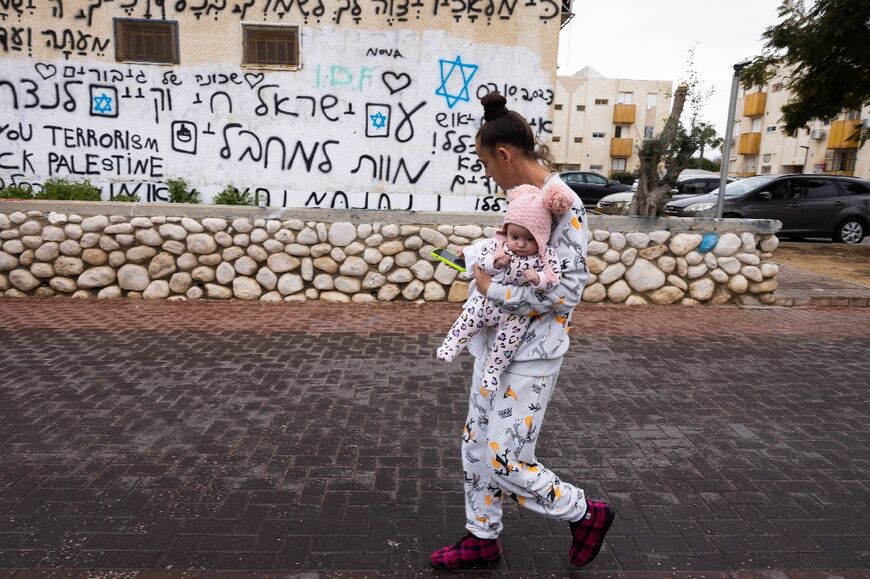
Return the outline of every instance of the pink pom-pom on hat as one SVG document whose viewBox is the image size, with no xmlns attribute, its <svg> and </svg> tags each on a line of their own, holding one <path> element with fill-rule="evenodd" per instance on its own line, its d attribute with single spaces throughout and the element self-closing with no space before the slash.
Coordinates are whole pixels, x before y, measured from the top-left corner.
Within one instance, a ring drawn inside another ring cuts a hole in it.
<svg viewBox="0 0 870 579">
<path fill-rule="evenodd" d="M 561 215 L 573 206 L 573 198 L 560 187 L 551 187 L 545 192 L 533 185 L 519 185 L 508 192 L 509 203 L 505 215 L 502 228 L 497 234 L 497 238 L 503 243 L 506 239 L 506 228 L 508 224 L 515 224 L 528 230 L 534 238 L 538 246 L 538 251 L 541 258 L 545 260 L 545 249 L 551 235 L 552 215 Z"/>
</svg>

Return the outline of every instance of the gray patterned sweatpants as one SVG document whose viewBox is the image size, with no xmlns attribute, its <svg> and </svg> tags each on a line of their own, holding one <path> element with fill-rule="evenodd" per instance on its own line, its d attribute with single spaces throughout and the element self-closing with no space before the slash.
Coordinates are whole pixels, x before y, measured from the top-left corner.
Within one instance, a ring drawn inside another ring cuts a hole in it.
<svg viewBox="0 0 870 579">
<path fill-rule="evenodd" d="M 481 386 L 486 361 L 478 359 L 475 364 L 469 403 L 469 411 L 463 433 L 462 454 L 465 483 L 466 528 L 478 538 L 496 538 L 502 530 L 502 501 L 508 497 L 527 509 L 558 520 L 576 521 L 585 514 L 586 502 L 583 490 L 562 480 L 538 462 L 535 456 L 535 446 L 558 372 L 542 377 L 529 377 L 505 371 L 498 391 L 488 391 Z"/>
</svg>

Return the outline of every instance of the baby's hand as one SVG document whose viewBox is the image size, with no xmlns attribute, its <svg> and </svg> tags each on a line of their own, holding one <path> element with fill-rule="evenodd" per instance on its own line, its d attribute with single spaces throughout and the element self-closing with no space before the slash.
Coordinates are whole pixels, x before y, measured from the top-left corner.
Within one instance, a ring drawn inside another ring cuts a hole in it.
<svg viewBox="0 0 870 579">
<path fill-rule="evenodd" d="M 536 286 L 539 282 L 540 278 L 539 274 L 533 270 L 529 269 L 524 271 L 523 274 L 524 278 L 531 284 Z"/>
<path fill-rule="evenodd" d="M 505 268 L 509 264 L 511 257 L 506 254 L 494 260 L 494 266 L 499 269 Z"/>
</svg>

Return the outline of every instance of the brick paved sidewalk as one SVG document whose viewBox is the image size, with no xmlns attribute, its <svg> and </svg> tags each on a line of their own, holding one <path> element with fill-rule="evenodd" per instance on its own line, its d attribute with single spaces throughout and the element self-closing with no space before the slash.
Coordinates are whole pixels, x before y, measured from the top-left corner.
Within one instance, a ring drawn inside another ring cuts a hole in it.
<svg viewBox="0 0 870 579">
<path fill-rule="evenodd" d="M 0 577 L 73 576 L 176 577 L 214 577 L 217 571 L 274 577 L 310 572 L 339 577 L 428 575 L 428 551 L 460 537 L 464 519 L 459 446 L 472 359 L 444 366 L 432 354 L 458 311 L 458 306 L 202 303 L 86 302 L 63 300 L 0 300 Z M 604 549 L 583 576 L 667 577 L 696 576 L 740 578 L 791 577 L 870 576 L 870 358 L 869 308 L 752 309 L 583 307 L 578 313 L 568 356 L 538 446 L 540 460 L 567 480 L 581 484 L 590 496 L 613 501 L 619 514 Z M 506 507 L 505 555 L 494 570 L 517 577 L 569 574 L 567 527 Z"/>
</svg>

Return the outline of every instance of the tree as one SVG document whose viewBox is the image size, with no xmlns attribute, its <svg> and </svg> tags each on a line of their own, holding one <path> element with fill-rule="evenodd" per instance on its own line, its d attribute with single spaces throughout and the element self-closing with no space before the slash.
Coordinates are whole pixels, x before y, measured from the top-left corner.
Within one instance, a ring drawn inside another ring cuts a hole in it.
<svg viewBox="0 0 870 579">
<path fill-rule="evenodd" d="M 817 0 L 807 9 L 803 0 L 783 0 L 778 12 L 781 22 L 766 29 L 761 37 L 766 41 L 761 55 L 755 57 L 750 65 L 742 71 L 741 77 L 744 88 L 765 84 L 779 72 L 786 71 L 789 76 L 787 86 L 793 96 L 790 102 L 782 107 L 784 131 L 792 137 L 814 119 L 836 118 L 842 110 L 861 109 L 870 99 L 870 2 L 849 0 Z M 868 136 L 864 130 L 862 143 Z"/>
<path fill-rule="evenodd" d="M 714 126 L 706 122 L 703 122 L 698 125 L 700 142 L 699 168 L 703 168 L 703 166 L 705 147 L 708 146 L 712 149 L 719 149 L 725 141 L 718 134 Z"/>
<path fill-rule="evenodd" d="M 660 214 L 669 193 L 676 185 L 680 173 L 688 167 L 693 155 L 699 149 L 701 141 L 701 125 L 699 121 L 700 109 L 713 91 L 703 91 L 694 71 L 694 47 L 689 54 L 689 68 L 688 81 L 680 84 L 674 94 L 672 108 L 661 133 L 643 141 L 638 149 L 639 165 L 639 174 L 637 191 L 633 197 L 629 212 L 633 215 L 646 216 L 656 216 Z M 685 105 L 688 98 L 691 112 L 688 131 L 681 121 Z"/>
</svg>

